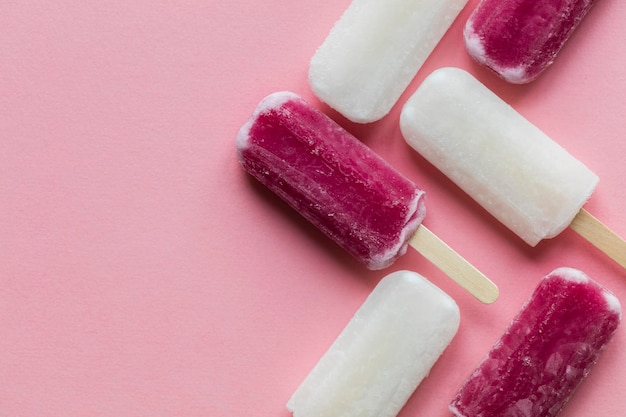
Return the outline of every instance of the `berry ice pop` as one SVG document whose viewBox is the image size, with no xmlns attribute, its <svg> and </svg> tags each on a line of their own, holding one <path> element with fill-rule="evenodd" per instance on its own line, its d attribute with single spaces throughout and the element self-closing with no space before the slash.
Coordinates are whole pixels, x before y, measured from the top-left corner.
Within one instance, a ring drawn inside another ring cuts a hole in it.
<svg viewBox="0 0 626 417">
<path fill-rule="evenodd" d="M 556 416 L 589 372 L 603 350 L 614 334 L 621 319 L 621 306 L 617 298 L 582 272 L 571 268 L 559 268 L 544 278 L 500 339 L 471 375 L 455 396 L 450 405 L 450 410 L 458 417 L 495 417 L 506 416 L 551 417 Z"/>
<path fill-rule="evenodd" d="M 237 150 L 240 161 L 245 170 L 275 193 L 329 237 L 371 269 L 383 269 L 405 253 L 409 243 L 483 302 L 493 302 L 497 297 L 497 287 L 420 224 L 425 215 L 424 192 L 370 149 L 327 116 L 292 92 L 279 92 L 270 95 L 261 101 L 251 117 L 240 130 L 237 139 Z"/>
<path fill-rule="evenodd" d="M 512 83 L 527 83 L 538 77 L 553 61 L 572 33 L 593 5 L 595 0 L 481 0 L 466 23 L 464 35 L 467 50 L 474 59 L 492 69 L 503 78 Z"/>
<path fill-rule="evenodd" d="M 388 113 L 467 2 L 467 0 L 353 0 L 314 55 L 310 63 L 309 80 L 312 90 L 320 99 L 352 121 L 360 123 L 372 122 L 380 119 Z"/>
<path fill-rule="evenodd" d="M 393 417 L 397 414 L 455 336 L 460 323 L 460 312 L 455 302 L 440 289 L 415 272 L 400 271 L 389 275 L 382 279 L 339 336 L 297 389 L 287 404 L 287 408 L 297 417 Z"/>
<path fill-rule="evenodd" d="M 442 68 L 429 75 L 406 103 L 400 117 L 401 131 L 407 143 L 433 164 L 493 215 L 533 247 L 541 240 L 554 237 L 570 226 L 619 263 L 626 268 L 626 243 L 582 208 L 596 187 L 599 177 L 467 72 L 456 68 Z"/>
</svg>

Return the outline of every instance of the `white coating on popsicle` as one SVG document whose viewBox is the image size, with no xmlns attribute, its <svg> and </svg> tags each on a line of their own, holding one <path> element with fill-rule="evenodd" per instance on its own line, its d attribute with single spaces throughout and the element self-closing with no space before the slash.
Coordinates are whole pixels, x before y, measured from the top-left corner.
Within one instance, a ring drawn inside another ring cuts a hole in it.
<svg viewBox="0 0 626 417">
<path fill-rule="evenodd" d="M 586 283 L 590 282 L 590 278 L 585 274 L 581 271 L 572 268 L 564 267 L 554 269 L 553 273 L 557 275 L 561 275 L 565 279 L 569 281 L 580 283 Z"/>
<path fill-rule="evenodd" d="M 465 5 L 468 0 L 353 0 L 310 61 L 309 82 L 313 91 L 320 99 L 352 121 L 360 123 L 368 123 L 378 120 L 387 114 Z"/>
<path fill-rule="evenodd" d="M 389 260 L 393 258 L 403 256 L 406 252 L 408 248 L 407 242 L 411 235 L 415 233 L 415 229 L 421 224 L 426 214 L 426 207 L 423 202 L 423 192 L 421 192 L 416 194 L 412 200 L 406 205 L 409 209 L 405 218 L 405 225 L 400 232 L 396 245 L 391 247 L 386 251 L 371 257 L 371 265 L 383 265 L 388 266 Z"/>
<path fill-rule="evenodd" d="M 606 290 L 603 294 L 603 295 L 610 309 L 620 314 L 620 320 L 622 316 L 622 311 L 621 304 L 618 298 L 613 294 L 607 291 Z"/>
<path fill-rule="evenodd" d="M 280 108 L 281 105 L 291 100 L 295 99 L 299 100 L 300 96 L 290 91 L 279 91 L 270 94 L 265 97 L 259 102 L 252 115 L 239 130 L 236 140 L 236 146 L 239 150 L 245 148 L 250 138 L 249 132 L 255 121 L 259 115 L 271 110 Z"/>
<path fill-rule="evenodd" d="M 494 216 L 532 246 L 544 239 L 554 237 L 567 227 L 591 195 L 598 181 L 598 177 L 564 149 L 465 71 L 455 68 L 442 68 L 432 73 L 405 104 L 400 119 L 402 133 L 407 143 L 439 169 Z"/>
<path fill-rule="evenodd" d="M 504 79 L 512 83 L 519 84 L 525 82 L 526 76 L 527 78 L 525 66 L 504 67 L 500 66 L 489 60 L 485 51 L 481 38 L 474 30 L 469 20 L 464 29 L 464 36 L 466 49 L 471 56 L 479 62 L 487 65 L 486 63 Z"/>
<path fill-rule="evenodd" d="M 396 415 L 450 342 L 458 330 L 460 319 L 459 310 L 454 300 L 433 284 L 415 272 L 398 271 L 383 278 L 332 345 L 301 384 L 288 402 L 287 407 L 297 417 L 391 417 Z"/>
<path fill-rule="evenodd" d="M 563 278 L 573 282 L 584 283 L 588 283 L 592 282 L 590 278 L 583 272 L 579 270 L 573 268 L 565 267 L 554 269 L 553 273 L 562 276 Z M 619 314 L 621 319 L 622 309 L 621 304 L 618 298 L 612 293 L 606 289 L 602 287 L 602 294 L 606 301 L 609 309 Z"/>
</svg>

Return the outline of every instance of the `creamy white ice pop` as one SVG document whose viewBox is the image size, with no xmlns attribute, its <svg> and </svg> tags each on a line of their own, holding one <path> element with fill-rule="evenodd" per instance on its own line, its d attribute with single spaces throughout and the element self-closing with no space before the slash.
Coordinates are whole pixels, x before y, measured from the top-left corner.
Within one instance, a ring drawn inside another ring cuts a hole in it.
<svg viewBox="0 0 626 417">
<path fill-rule="evenodd" d="M 415 272 L 398 271 L 382 279 L 339 336 L 298 388 L 288 402 L 286 407 L 297 417 L 393 417 L 397 414 L 455 336 L 460 322 L 460 312 L 454 300 L 433 284 Z"/>
<path fill-rule="evenodd" d="M 372 122 L 380 119 L 388 113 L 467 2 L 466 0 L 353 0 L 310 61 L 309 80 L 311 88 L 320 99 L 352 121 L 362 123 Z"/>
<path fill-rule="evenodd" d="M 432 234 L 421 223 L 425 215 L 424 192 L 374 152 L 327 116 L 292 92 L 278 92 L 268 96 L 261 101 L 251 117 L 240 130 L 237 139 L 237 150 L 240 162 L 245 170 L 275 193 L 340 246 L 371 269 L 380 269 L 390 266 L 411 245 L 471 293 L 483 302 L 494 302 L 498 295 L 497 287 L 475 268 Z"/>
<path fill-rule="evenodd" d="M 457 68 L 442 68 L 429 75 L 403 107 L 400 120 L 401 131 L 407 143 L 433 164 L 493 215 L 530 245 L 535 246 L 540 240 L 555 237 L 567 227 L 594 220 L 595 229 L 605 231 L 611 240 L 583 233 L 585 237 L 622 265 L 626 265 L 626 244 L 581 208 L 590 197 L 599 179 L 592 171 L 467 72 Z"/>
<path fill-rule="evenodd" d="M 504 333 L 455 396 L 450 405 L 450 410 L 458 417 L 500 417 L 504 416 L 553 417 L 557 415 L 587 375 L 614 334 L 621 320 L 621 305 L 616 296 L 580 271 L 572 268 L 558 268 L 542 280 L 532 295 Z"/>
</svg>

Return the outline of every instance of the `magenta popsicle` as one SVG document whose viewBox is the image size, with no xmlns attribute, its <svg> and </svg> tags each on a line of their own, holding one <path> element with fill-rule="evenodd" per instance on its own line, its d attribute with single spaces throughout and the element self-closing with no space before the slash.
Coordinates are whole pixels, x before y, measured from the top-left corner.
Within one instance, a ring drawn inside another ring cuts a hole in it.
<svg viewBox="0 0 626 417">
<path fill-rule="evenodd" d="M 344 249 L 371 269 L 381 269 L 390 265 L 412 245 L 475 296 L 484 302 L 494 302 L 498 294 L 496 286 L 420 224 L 425 216 L 424 192 L 375 153 L 328 117 L 292 92 L 279 92 L 270 95 L 261 101 L 251 117 L 240 130 L 237 139 L 237 150 L 240 162 L 246 171 L 275 193 Z"/>
<path fill-rule="evenodd" d="M 595 0 L 482 0 L 467 21 L 464 32 L 465 41 L 468 52 L 474 59 L 493 70 L 507 81 L 520 84 L 532 81 L 551 64 L 569 37 L 592 6 Z"/>
<path fill-rule="evenodd" d="M 407 251 L 408 241 L 425 217 L 424 192 L 350 135 L 320 112 L 312 110 L 308 103 L 293 93 L 279 92 L 266 97 L 259 105 L 254 115 L 239 133 L 237 145 L 241 163 L 248 172 L 278 195 L 332 239 L 371 269 L 383 269 Z"/>
<path fill-rule="evenodd" d="M 520 312 L 500 339 L 462 387 L 450 405 L 450 410 L 458 417 L 500 417 L 504 416 L 551 417 L 557 415 L 596 362 L 601 352 L 611 339 L 621 320 L 621 306 L 617 298 L 582 272 L 571 268 L 559 268 L 544 278 Z"/>
</svg>

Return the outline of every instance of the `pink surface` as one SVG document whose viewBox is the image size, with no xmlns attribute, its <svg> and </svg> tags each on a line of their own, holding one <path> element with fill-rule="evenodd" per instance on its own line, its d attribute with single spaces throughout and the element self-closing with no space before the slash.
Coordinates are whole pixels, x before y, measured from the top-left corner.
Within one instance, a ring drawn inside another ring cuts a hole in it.
<svg viewBox="0 0 626 417">
<path fill-rule="evenodd" d="M 426 276 L 457 300 L 462 316 L 460 332 L 400 415 L 451 416 L 446 407 L 453 394 L 498 337 L 542 276 L 559 266 L 577 267 L 613 291 L 624 302 L 626 295 L 626 273 L 570 230 L 532 249 L 489 216 L 405 144 L 397 127 L 400 105 L 430 71 L 447 64 L 466 68 L 601 176 L 600 184 L 586 208 L 622 236 L 626 236 L 626 189 L 623 185 L 626 51 L 623 47 L 626 2 L 599 0 L 550 68 L 535 83 L 512 87 L 472 62 L 463 48 L 462 27 L 477 0 L 471 0 L 390 115 L 376 124 L 361 126 L 348 123 L 314 100 L 306 82 L 308 61 L 349 0 L 297 1 L 84 1 L 53 1 L 7 2 L 0 13 L 0 353 L 0 414 L 10 416 L 288 416 L 285 402 L 381 277 L 397 269 L 412 269 Z M 234 142 L 238 130 L 264 95 L 282 89 L 292 90 L 322 108 L 427 192 L 427 226 L 499 284 L 502 298 L 492 306 L 481 305 L 413 250 L 386 271 L 369 272 L 247 176 L 237 163 Z M 562 416 L 621 415 L 626 404 L 626 331 L 621 328 L 583 385 L 563 411 Z"/>
</svg>

